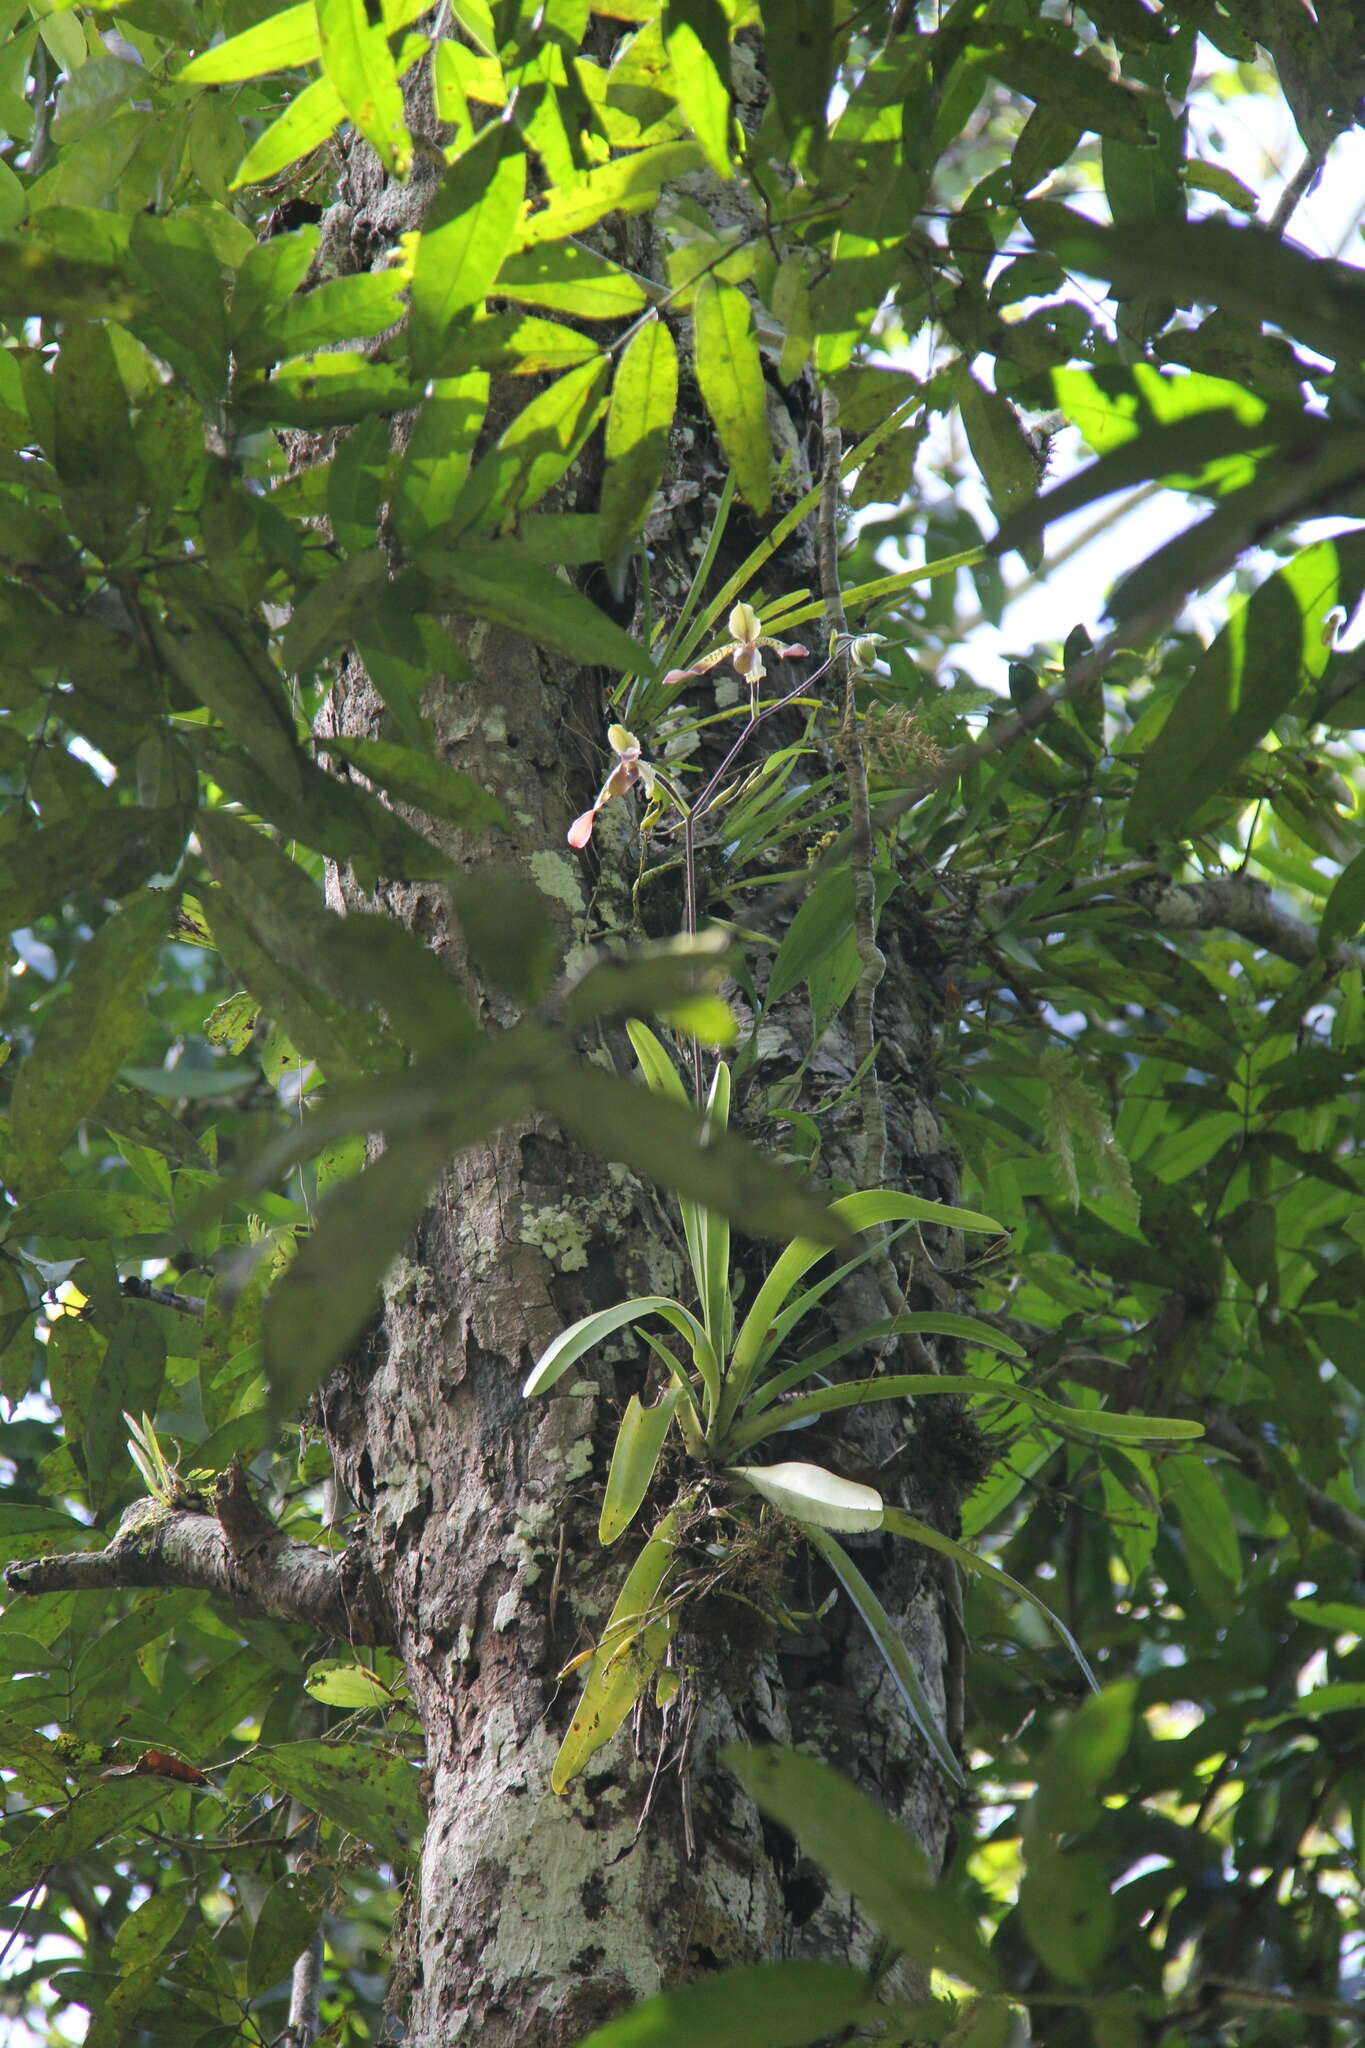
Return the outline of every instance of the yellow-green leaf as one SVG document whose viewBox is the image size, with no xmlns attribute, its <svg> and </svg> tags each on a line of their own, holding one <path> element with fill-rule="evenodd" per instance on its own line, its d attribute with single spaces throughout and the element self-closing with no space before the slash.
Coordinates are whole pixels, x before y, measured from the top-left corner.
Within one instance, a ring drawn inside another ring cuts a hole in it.
<svg viewBox="0 0 1365 2048">
<path fill-rule="evenodd" d="M 680 1386 L 672 1386 L 655 1405 L 647 1408 L 632 1394 L 618 1432 L 600 1514 L 599 1539 L 603 1545 L 611 1545 L 631 1525 L 651 1483 L 673 1415 L 684 1392 Z"/>
<path fill-rule="evenodd" d="M 603 559 L 619 595 L 626 561 L 640 537 L 663 472 L 678 389 L 677 351 L 671 334 L 662 320 L 651 320 L 635 334 L 622 356 L 614 382 L 605 433 L 606 466 L 601 493 L 601 539 Z"/>
<path fill-rule="evenodd" d="M 758 515 L 767 512 L 771 499 L 771 450 L 766 391 L 751 310 L 742 290 L 706 277 L 698 288 L 695 309 L 697 375 L 702 394 L 743 497 Z"/>
</svg>

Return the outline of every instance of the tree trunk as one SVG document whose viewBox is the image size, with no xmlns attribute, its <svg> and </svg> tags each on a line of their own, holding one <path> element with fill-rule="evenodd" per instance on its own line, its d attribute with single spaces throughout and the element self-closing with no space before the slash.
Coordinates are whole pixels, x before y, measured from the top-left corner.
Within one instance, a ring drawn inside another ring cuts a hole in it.
<svg viewBox="0 0 1365 2048">
<path fill-rule="evenodd" d="M 875 1649 L 842 1598 L 815 1619 L 831 1585 L 789 1526 L 770 1516 L 769 1551 L 744 1599 L 690 1600 L 675 1649 L 685 1683 L 663 1710 L 648 1701 L 562 1798 L 550 1792 L 549 1771 L 581 1681 L 556 1674 L 594 1639 L 640 1537 L 600 1550 L 595 1525 L 616 1421 L 627 1396 L 657 1382 L 649 1354 L 629 1336 L 596 1352 L 547 1399 L 525 1402 L 521 1382 L 543 1346 L 574 1319 L 638 1292 L 686 1292 L 679 1234 L 664 1197 L 537 1119 L 510 1125 L 450 1163 L 387 1286 L 382 1316 L 320 1402 L 337 1468 L 366 1519 L 368 1549 L 399 1621 L 400 1646 L 427 1743 L 430 1816 L 417 1879 L 396 1948 L 394 1994 L 418 2048 L 558 2048 L 659 1987 L 734 1964 L 788 1955 L 867 1961 L 870 1933 L 781 1832 L 766 1825 L 720 1759 L 731 1741 L 806 1742 L 857 1779 L 913 1832 L 937 1866 L 948 1829 L 950 1792 L 911 1726 Z M 571 963 L 607 922 L 592 905 L 627 906 L 637 816 L 614 804 L 587 856 L 567 851 L 564 830 L 601 783 L 607 717 L 599 681 L 499 627 L 454 620 L 471 678 L 433 680 L 426 706 L 444 756 L 500 796 L 514 822 L 498 858 L 542 893 Z M 888 967 L 879 1002 L 888 1185 L 953 1200 L 957 1177 L 926 1094 L 943 972 L 936 939 L 912 907 L 881 930 Z M 960 1733 L 960 1685 L 946 1677 L 945 1583 L 928 1554 L 875 1537 L 851 1542 L 904 1635 L 929 1694 Z M 328 885 L 336 908 L 382 910 L 406 923 L 452 967 L 491 1027 L 515 1021 L 515 1005 L 473 975 L 445 897 L 432 885 L 386 885 L 376 902 L 340 871 Z M 708 523 L 723 462 L 698 433 L 667 478 L 655 597 Z M 941 1427 L 913 1441 L 900 1497 L 950 1530 L 972 1455 L 969 1425 Z M 345 238 L 358 253 L 394 236 L 394 191 L 369 175 L 362 151 L 349 167 Z M 338 677 L 320 731 L 379 734 L 383 703 L 354 661 Z M 905 1473 L 902 1440 L 886 1408 L 831 1453 L 849 1477 L 871 1462 Z M 849 1033 L 836 1025 L 813 1066 L 823 1095 L 849 1081 L 856 1066 Z M 803 1017 L 768 1035 L 755 1085 L 791 1072 Z M 957 1283 L 927 1267 L 906 1282 L 912 1307 L 941 1306 Z M 444 830 L 441 841 L 472 875 L 486 870 L 487 845 Z M 835 1143 L 832 1163 L 854 1183 L 863 1169 L 855 1127 Z M 809 1617 L 795 1634 L 768 1620 L 780 1581 L 783 1604 Z M 772 1247 L 742 1246 L 750 1286 Z M 901 1987 L 922 1992 L 926 1972 L 908 1958 Z M 889 1312 L 865 1285 L 861 1320 Z M 932 1264 L 955 1267 L 961 1250 L 938 1246 Z"/>
</svg>

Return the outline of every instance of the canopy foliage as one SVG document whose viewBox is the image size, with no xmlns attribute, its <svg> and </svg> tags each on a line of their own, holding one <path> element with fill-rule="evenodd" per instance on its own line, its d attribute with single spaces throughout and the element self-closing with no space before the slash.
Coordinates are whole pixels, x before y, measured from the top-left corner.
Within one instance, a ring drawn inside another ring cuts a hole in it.
<svg viewBox="0 0 1365 2048">
<path fill-rule="evenodd" d="M 484 789 L 436 746 L 423 698 L 429 676 L 470 673 L 451 616 L 510 626 L 602 677 L 607 714 L 686 789 L 693 722 L 735 709 L 694 673 L 741 599 L 772 633 L 820 647 L 828 591 L 783 588 L 772 561 L 820 498 L 819 462 L 772 437 L 773 393 L 812 378 L 837 404 L 847 492 L 841 599 L 852 633 L 883 636 L 857 679 L 879 908 L 910 892 L 941 931 L 936 1112 L 965 1165 L 964 1198 L 1014 1234 L 978 1259 L 976 1306 L 1005 1344 L 971 1361 L 1000 1380 L 989 1475 L 967 1502 L 963 1535 L 1062 1613 L 1105 1687 L 1094 1703 L 1045 1624 L 983 1576 L 967 1584 L 969 1805 L 942 1885 L 908 1861 L 894 1903 L 854 1851 L 871 1822 L 779 1760 L 736 1759 L 746 1783 L 865 1904 L 889 1942 L 928 1949 L 985 2000 L 878 2022 L 862 1981 L 765 1974 L 695 1993 L 630 2041 L 810 2041 L 854 2018 L 891 2038 L 1005 2042 L 1012 1997 L 1050 2045 L 1345 2043 L 1360 1981 L 1364 1524 L 1355 1512 L 1365 1360 L 1357 1081 L 1362 1058 L 1361 652 L 1336 642 L 1365 582 L 1362 272 L 1299 247 L 1230 167 L 1199 107 L 1282 90 L 1314 168 L 1357 115 L 1364 71 L 1350 0 L 976 1 L 844 10 L 819 0 L 536 1 L 132 2 L 0 10 L 0 905 L 14 954 L 4 997 L 0 1390 L 9 1406 L 0 1536 L 9 1563 L 103 1548 L 149 1477 L 130 1457 L 125 1411 L 184 1449 L 159 1506 L 199 1502 L 237 1459 L 292 1539 L 336 1548 L 308 1399 L 360 1328 L 444 1157 L 532 1107 L 687 1198 L 777 1238 L 824 1228 L 825 1149 L 859 1099 L 838 1089 L 817 1116 L 752 1080 L 764 1015 L 800 1014 L 811 1060 L 858 983 L 848 791 L 829 765 L 836 705 L 738 788 L 704 850 L 702 908 L 736 935 L 698 1002 L 697 954 L 582 925 L 617 957 L 566 977 L 545 909 L 567 850 L 516 874 L 498 856 L 517 777 Z M 9 2011 L 46 2039 L 230 2044 L 279 2034 L 292 1962 L 326 1915 L 331 2039 L 375 2039 L 394 1875 L 421 1825 L 414 1728 L 395 1658 L 165 1584 L 121 1595 L 22 1584 L 0 1621 Z M 1118 579 L 1102 623 L 1062 613 L 985 688 L 960 651 L 1057 552 L 1056 521 L 1157 483 L 1187 499 L 1188 525 Z M 740 1019 L 729 1054 L 757 1147 L 701 1145 L 693 1113 L 601 1068 L 599 1021 L 642 1013 L 725 1040 L 719 967 Z M 651 613 L 646 531 L 671 445 L 706 430 L 727 459 L 718 522 L 747 559 L 681 617 Z M 325 906 L 323 864 L 447 885 L 471 958 L 522 1019 L 492 1030 L 412 932 Z M 1074 1408 L 1190 1418 L 1207 1436 L 1165 1447 L 1054 1431 L 1009 1389 L 1020 1380 Z M 415 205 L 383 249 L 349 245 L 337 171 L 364 150 Z M 384 700 L 382 737 L 311 736 L 334 663 L 355 655 Z M 650 212 L 669 255 L 666 279 L 631 267 L 629 218 Z"/>
</svg>

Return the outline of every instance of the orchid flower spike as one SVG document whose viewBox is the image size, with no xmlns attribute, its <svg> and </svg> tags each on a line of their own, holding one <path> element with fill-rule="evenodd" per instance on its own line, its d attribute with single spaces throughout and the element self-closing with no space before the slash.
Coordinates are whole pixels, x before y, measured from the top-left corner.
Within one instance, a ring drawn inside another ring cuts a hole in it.
<svg viewBox="0 0 1365 2048">
<path fill-rule="evenodd" d="M 768 647 L 781 659 L 804 657 L 809 651 L 804 645 L 783 643 L 770 636 L 764 635 L 758 614 L 750 604 L 740 602 L 731 610 L 727 623 L 732 638 L 729 642 L 705 656 L 692 667 L 669 671 L 662 680 L 667 685 L 705 674 L 727 659 L 732 660 L 735 672 L 748 683 L 752 702 L 756 704 L 759 684 L 767 672 L 760 650 Z"/>
<path fill-rule="evenodd" d="M 652 763 L 642 760 L 640 741 L 622 725 L 612 724 L 608 729 L 609 745 L 617 758 L 593 805 L 573 821 L 567 833 L 568 844 L 578 850 L 585 848 L 591 840 L 599 811 L 610 798 L 623 795 L 638 783 L 643 787 L 647 796 L 652 796 L 656 772 Z"/>
</svg>

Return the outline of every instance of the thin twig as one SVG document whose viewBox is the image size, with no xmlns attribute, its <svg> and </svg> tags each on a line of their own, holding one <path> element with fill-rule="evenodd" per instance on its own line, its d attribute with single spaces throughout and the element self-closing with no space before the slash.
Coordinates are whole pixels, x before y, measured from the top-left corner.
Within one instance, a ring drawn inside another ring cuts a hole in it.
<svg viewBox="0 0 1365 2048">
<path fill-rule="evenodd" d="M 1322 171 L 1324 158 L 1320 151 L 1310 150 L 1294 175 L 1284 187 L 1266 225 L 1271 233 L 1278 236 L 1283 234 L 1299 204 L 1309 191 Z"/>
</svg>

